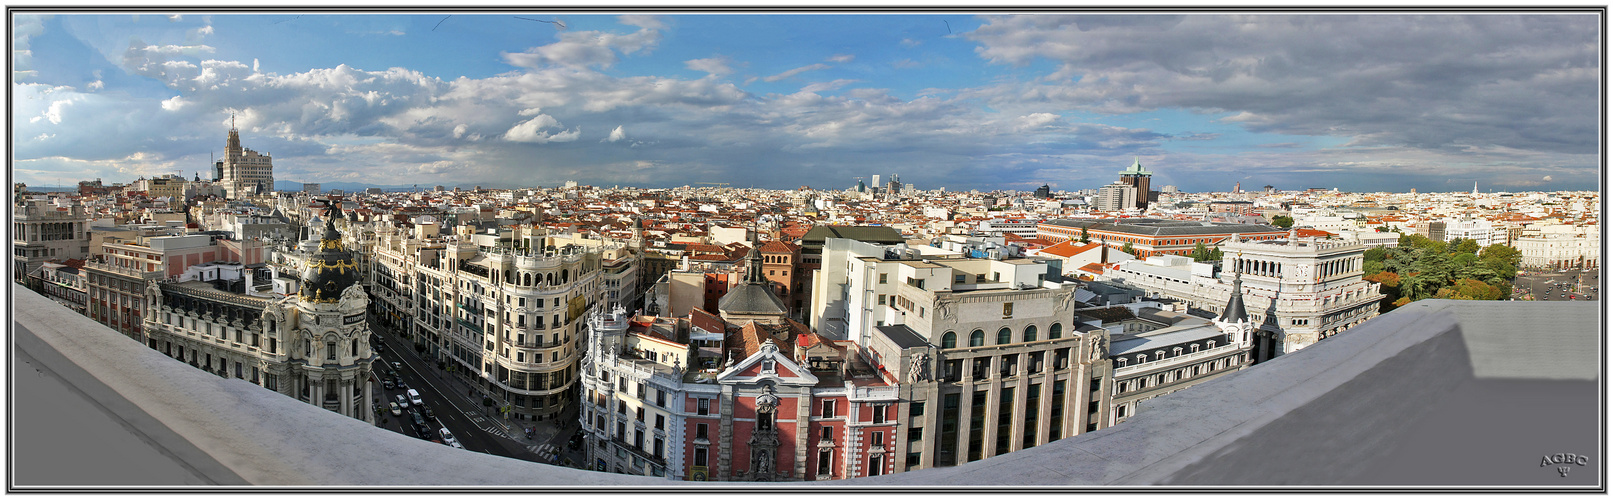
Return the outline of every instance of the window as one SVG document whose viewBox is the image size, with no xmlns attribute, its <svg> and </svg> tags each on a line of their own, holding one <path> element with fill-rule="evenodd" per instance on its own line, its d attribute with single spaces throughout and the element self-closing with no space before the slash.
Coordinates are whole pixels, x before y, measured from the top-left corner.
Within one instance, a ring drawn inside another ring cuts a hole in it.
<svg viewBox="0 0 1613 500">
<path fill-rule="evenodd" d="M 954 275 L 954 284 L 964 284 L 966 280 L 966 275 L 962 274 Z"/>
<path fill-rule="evenodd" d="M 873 432 L 872 435 L 871 443 L 873 447 L 882 448 L 884 445 L 883 440 L 884 432 Z"/>
<path fill-rule="evenodd" d="M 888 406 L 884 405 L 874 405 L 872 413 L 873 423 L 878 424 L 886 423 Z"/>
<path fill-rule="evenodd" d="M 997 334 L 997 344 L 1006 344 L 1011 343 L 1011 330 L 1007 327 L 1002 327 Z"/>
<path fill-rule="evenodd" d="M 833 427 L 820 427 L 820 442 L 834 442 L 833 433 Z"/>
<path fill-rule="evenodd" d="M 666 393 L 658 388 L 657 390 L 656 405 L 662 407 L 666 407 Z"/>
<path fill-rule="evenodd" d="M 835 400 L 823 401 L 821 417 L 824 418 L 831 418 L 835 417 Z"/>
<path fill-rule="evenodd" d="M 659 459 L 663 458 L 664 452 L 664 443 L 663 439 L 659 437 L 655 437 L 653 443 L 653 456 Z"/>
<path fill-rule="evenodd" d="M 942 348 L 955 348 L 957 340 L 955 332 L 950 331 L 943 333 L 941 345 Z"/>
<path fill-rule="evenodd" d="M 877 305 L 886 305 L 887 301 L 885 294 L 879 294 L 877 297 Z"/>
<path fill-rule="evenodd" d="M 655 417 L 655 424 L 654 428 L 658 430 L 665 430 L 665 415 L 656 414 Z"/>
<path fill-rule="evenodd" d="M 923 401 L 910 403 L 910 417 L 918 418 L 922 418 L 924 414 L 925 408 L 925 403 Z"/>
<path fill-rule="evenodd" d="M 337 359 L 336 346 L 335 342 L 327 342 L 327 360 L 333 360 Z"/>
<path fill-rule="evenodd" d="M 1023 334 L 1022 341 L 1027 342 L 1035 341 L 1037 338 L 1037 329 L 1035 325 L 1028 325 L 1024 330 Z"/>
<path fill-rule="evenodd" d="M 982 330 L 977 329 L 970 333 L 969 344 L 970 347 L 974 347 L 983 346 L 984 338 L 984 334 Z"/>
<path fill-rule="evenodd" d="M 832 473 L 832 449 L 826 448 L 824 449 L 820 449 L 818 456 L 818 476 L 830 476 Z"/>
<path fill-rule="evenodd" d="M 1055 323 L 1050 326 L 1048 339 L 1057 339 L 1061 338 L 1062 329 L 1062 325 L 1059 323 Z"/>
<path fill-rule="evenodd" d="M 878 281 L 879 284 L 888 284 L 888 277 L 887 273 L 880 273 Z"/>
<path fill-rule="evenodd" d="M 710 400 L 708 399 L 702 398 L 697 400 L 697 415 L 708 415 L 710 412 Z"/>
<path fill-rule="evenodd" d="M 694 455 L 694 465 L 703 467 L 707 465 L 707 458 L 708 452 L 705 447 L 696 447 Z"/>
</svg>

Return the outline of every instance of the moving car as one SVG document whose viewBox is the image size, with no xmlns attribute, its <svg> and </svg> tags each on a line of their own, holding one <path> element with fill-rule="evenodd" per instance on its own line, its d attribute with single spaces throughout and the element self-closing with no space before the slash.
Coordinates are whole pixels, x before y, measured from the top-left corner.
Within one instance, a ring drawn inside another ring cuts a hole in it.
<svg viewBox="0 0 1613 500">
<path fill-rule="evenodd" d="M 420 407 L 423 411 L 426 417 L 431 418 L 435 418 L 434 413 L 431 407 L 422 404 Z"/>
<path fill-rule="evenodd" d="M 397 395 L 397 400 L 396 404 L 403 408 L 407 409 L 409 406 L 409 400 L 403 395 Z"/>
<path fill-rule="evenodd" d="M 383 381 L 383 388 L 390 390 L 395 388 L 395 383 L 389 378 Z"/>
<path fill-rule="evenodd" d="M 420 394 L 417 390 L 413 389 L 407 390 L 407 394 L 410 400 L 413 404 L 420 405 L 424 404 Z"/>
<path fill-rule="evenodd" d="M 425 419 L 419 412 L 411 412 L 410 414 L 414 425 L 423 437 L 428 436 L 430 432 Z"/>
<path fill-rule="evenodd" d="M 390 411 L 393 416 L 402 416 L 402 410 L 399 404 L 395 402 L 389 403 L 390 407 Z"/>
<path fill-rule="evenodd" d="M 447 428 L 441 428 L 438 432 L 443 443 L 447 445 L 462 449 L 464 448 L 451 433 Z"/>
</svg>

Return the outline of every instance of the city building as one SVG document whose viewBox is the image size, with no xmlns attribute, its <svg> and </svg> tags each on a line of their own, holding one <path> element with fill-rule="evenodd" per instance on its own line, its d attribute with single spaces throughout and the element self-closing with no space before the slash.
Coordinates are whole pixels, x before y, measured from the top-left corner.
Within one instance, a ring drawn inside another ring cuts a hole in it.
<svg viewBox="0 0 1613 500">
<path fill-rule="evenodd" d="M 215 174 L 228 199 L 240 199 L 251 195 L 268 194 L 274 190 L 274 183 L 272 159 L 269 154 L 262 154 L 250 149 L 242 147 L 238 130 L 234 127 L 233 119 L 228 134 L 224 157 L 216 161 Z"/>
<path fill-rule="evenodd" d="M 81 314 L 87 314 L 87 282 L 82 268 L 85 261 L 78 259 L 70 259 L 63 262 L 48 261 L 42 264 L 29 278 L 31 288 Z"/>
<path fill-rule="evenodd" d="M 846 336 L 868 350 L 869 364 L 898 376 L 895 410 L 901 438 L 893 446 L 895 471 L 954 465 L 1028 448 L 1108 425 L 1107 332 L 1073 322 L 1079 285 L 1060 281 L 1045 262 L 1022 258 L 976 258 L 926 254 L 928 247 L 885 246 L 833 238 L 825 248 L 825 266 L 814 299 L 814 317 L 827 337 Z"/>
<path fill-rule="evenodd" d="M 1288 232 L 1267 225 L 1193 221 L 1185 221 L 1145 218 L 1127 218 L 1123 219 L 1057 219 L 1044 221 L 1037 225 L 1038 237 L 1057 242 L 1073 240 L 1080 241 L 1085 236 L 1088 242 L 1099 242 L 1116 249 L 1121 248 L 1130 242 L 1137 258 L 1160 255 L 1189 255 L 1199 243 L 1211 248 L 1219 246 L 1235 233 L 1244 239 L 1261 240 L 1273 240 L 1286 237 Z"/>
<path fill-rule="evenodd" d="M 61 206 L 48 200 L 31 199 L 20 201 L 13 209 L 13 276 L 20 281 L 35 271 L 45 262 L 51 260 L 84 259 L 89 255 L 89 232 L 90 218 L 83 206 L 77 203 Z"/>
<path fill-rule="evenodd" d="M 1377 315 L 1382 297 L 1377 284 L 1361 280 L 1364 245 L 1334 240 L 1292 237 L 1282 240 L 1251 240 L 1235 234 L 1233 240 L 1222 244 L 1223 258 L 1218 269 L 1210 263 L 1196 263 L 1185 257 L 1170 255 L 1123 262 L 1103 275 L 1104 280 L 1146 291 L 1149 295 L 1182 300 L 1189 309 L 1220 314 L 1235 290 L 1242 295 L 1239 302 L 1249 304 L 1249 317 L 1257 324 L 1251 349 L 1256 363 L 1303 348 Z"/>
<path fill-rule="evenodd" d="M 1530 225 L 1522 230 L 1522 236 L 1515 240 L 1513 245 L 1521 253 L 1519 266 L 1525 269 L 1598 268 L 1601 248 L 1599 244 L 1599 225 L 1578 226 L 1563 224 Z"/>
<path fill-rule="evenodd" d="M 1138 414 L 1140 401 L 1164 395 L 1235 372 L 1252 364 L 1251 348 L 1254 326 L 1242 304 L 1241 281 L 1234 277 L 1234 291 L 1222 313 L 1212 321 L 1179 312 L 1164 310 L 1158 302 L 1144 301 L 1079 310 L 1077 318 L 1109 331 L 1111 344 L 1109 356 L 1113 369 L 1112 399 L 1110 403 L 1110 425 L 1116 425 Z"/>
<path fill-rule="evenodd" d="M 1149 201 L 1156 196 L 1150 190 L 1150 181 L 1152 173 L 1144 169 L 1140 162 L 1140 158 L 1134 158 L 1134 164 L 1120 172 L 1120 182 L 1133 188 L 1133 195 L 1134 199 L 1130 205 L 1126 205 L 1122 208 L 1147 209 Z"/>
<path fill-rule="evenodd" d="M 1093 199 L 1092 208 L 1097 211 L 1116 212 L 1135 208 L 1138 202 L 1139 194 L 1135 187 L 1122 181 L 1115 181 L 1114 183 L 1100 187 L 1097 196 Z"/>
<path fill-rule="evenodd" d="M 294 297 L 276 297 L 254 282 L 274 278 L 272 268 L 243 266 L 237 263 L 212 263 L 190 267 L 179 280 L 149 281 L 143 291 L 150 308 L 145 317 L 141 341 L 149 347 L 221 377 L 241 379 L 352 418 L 374 423 L 372 367 L 378 355 L 371 350 L 367 313 L 368 298 L 359 282 L 362 278 L 332 221 L 340 218 L 339 205 L 332 204 L 317 251 L 308 257 Z"/>
</svg>

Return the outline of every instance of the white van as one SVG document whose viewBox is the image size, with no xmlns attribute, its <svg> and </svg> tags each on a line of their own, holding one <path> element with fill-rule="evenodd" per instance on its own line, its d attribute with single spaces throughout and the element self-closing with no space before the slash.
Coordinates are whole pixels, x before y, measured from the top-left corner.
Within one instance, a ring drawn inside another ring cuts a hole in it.
<svg viewBox="0 0 1613 500">
<path fill-rule="evenodd" d="M 420 395 L 417 390 L 413 389 L 409 389 L 407 392 L 410 402 L 416 405 L 424 405 L 423 401 Z"/>
</svg>

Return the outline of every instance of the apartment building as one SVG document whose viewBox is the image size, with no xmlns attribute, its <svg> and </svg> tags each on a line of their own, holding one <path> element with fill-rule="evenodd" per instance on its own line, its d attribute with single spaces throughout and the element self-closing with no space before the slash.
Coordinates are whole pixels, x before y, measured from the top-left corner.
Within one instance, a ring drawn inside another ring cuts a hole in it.
<svg viewBox="0 0 1613 500">
<path fill-rule="evenodd" d="M 51 260 L 83 259 L 89 256 L 89 232 L 90 218 L 83 206 L 75 202 L 67 206 L 61 206 L 49 200 L 33 199 L 22 201 L 13 208 L 13 276 L 18 280 L 22 280 L 45 262 Z"/>
</svg>

